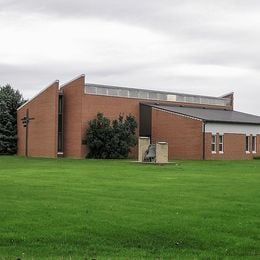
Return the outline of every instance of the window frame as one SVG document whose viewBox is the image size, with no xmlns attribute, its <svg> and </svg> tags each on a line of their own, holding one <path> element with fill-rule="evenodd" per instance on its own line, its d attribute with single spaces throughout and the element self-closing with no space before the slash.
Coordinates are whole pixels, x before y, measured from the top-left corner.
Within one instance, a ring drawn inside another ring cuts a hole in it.
<svg viewBox="0 0 260 260">
<path fill-rule="evenodd" d="M 223 134 L 219 134 L 218 139 L 218 145 L 219 153 L 222 154 L 224 153 L 224 135 Z M 222 139 L 222 142 L 220 142 L 220 139 Z M 222 146 L 222 149 L 220 149 L 220 146 Z"/>
<path fill-rule="evenodd" d="M 257 136 L 253 135 L 252 138 L 251 145 L 252 153 L 254 153 L 254 155 L 257 151 Z"/>
<path fill-rule="evenodd" d="M 250 135 L 246 135 L 246 148 L 245 146 L 246 150 L 245 148 L 247 154 L 250 154 L 250 143 L 251 145 L 250 138 L 251 140 Z"/>
<path fill-rule="evenodd" d="M 211 139 L 211 150 L 212 154 L 216 154 L 217 150 L 217 135 L 216 134 L 212 134 Z M 213 151 L 213 147 L 214 145 L 214 149 Z"/>
</svg>

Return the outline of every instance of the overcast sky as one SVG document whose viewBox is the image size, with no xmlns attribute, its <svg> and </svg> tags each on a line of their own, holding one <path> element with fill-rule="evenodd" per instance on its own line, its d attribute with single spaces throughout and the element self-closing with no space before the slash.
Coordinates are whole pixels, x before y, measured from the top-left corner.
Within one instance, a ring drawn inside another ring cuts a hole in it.
<svg viewBox="0 0 260 260">
<path fill-rule="evenodd" d="M 26 98 L 30 98 L 57 78 L 63 83 L 80 74 L 86 74 L 86 82 L 143 88 L 218 96 L 235 91 L 235 109 L 260 115 L 260 0 L 75 0 L 71 1 L 59 0 L 47 0 L 43 1 L 31 0 L 0 0 L 0 86 L 9 83 L 22 92 Z"/>
</svg>

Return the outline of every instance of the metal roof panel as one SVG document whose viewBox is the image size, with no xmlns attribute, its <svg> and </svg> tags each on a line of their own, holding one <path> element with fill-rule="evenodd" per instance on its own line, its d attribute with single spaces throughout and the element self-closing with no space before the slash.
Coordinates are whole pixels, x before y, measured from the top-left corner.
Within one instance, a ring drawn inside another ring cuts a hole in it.
<svg viewBox="0 0 260 260">
<path fill-rule="evenodd" d="M 206 121 L 211 122 L 233 123 L 250 124 L 259 124 L 260 126 L 260 116 L 258 116 L 241 112 L 237 111 L 229 110 L 209 109 L 205 108 L 197 108 L 185 107 L 171 106 L 157 105 L 147 104 L 149 105 L 156 108 L 175 113 L 185 115 Z"/>
</svg>

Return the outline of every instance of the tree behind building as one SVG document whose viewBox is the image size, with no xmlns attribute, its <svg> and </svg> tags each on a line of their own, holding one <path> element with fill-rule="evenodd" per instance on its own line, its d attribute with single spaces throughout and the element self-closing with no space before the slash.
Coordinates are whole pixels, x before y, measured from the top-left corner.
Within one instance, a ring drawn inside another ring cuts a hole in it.
<svg viewBox="0 0 260 260">
<path fill-rule="evenodd" d="M 10 85 L 0 86 L 0 155 L 7 154 L 16 154 L 17 148 L 17 108 L 22 105 L 25 101 L 21 94 L 18 90 L 14 90 Z"/>
</svg>

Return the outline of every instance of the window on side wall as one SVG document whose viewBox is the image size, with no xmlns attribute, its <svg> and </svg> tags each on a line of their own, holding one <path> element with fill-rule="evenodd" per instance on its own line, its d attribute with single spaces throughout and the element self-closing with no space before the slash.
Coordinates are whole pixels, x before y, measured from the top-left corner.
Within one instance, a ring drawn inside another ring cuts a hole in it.
<svg viewBox="0 0 260 260">
<path fill-rule="evenodd" d="M 256 153 L 257 149 L 257 140 L 256 136 L 252 136 L 252 152 L 255 153 Z"/>
<path fill-rule="evenodd" d="M 224 136 L 223 135 L 219 135 L 219 153 L 224 153 Z"/>
<path fill-rule="evenodd" d="M 212 153 L 216 153 L 216 135 L 212 135 L 211 149 Z"/>
<path fill-rule="evenodd" d="M 250 153 L 250 136 L 246 136 L 246 153 Z"/>
</svg>

